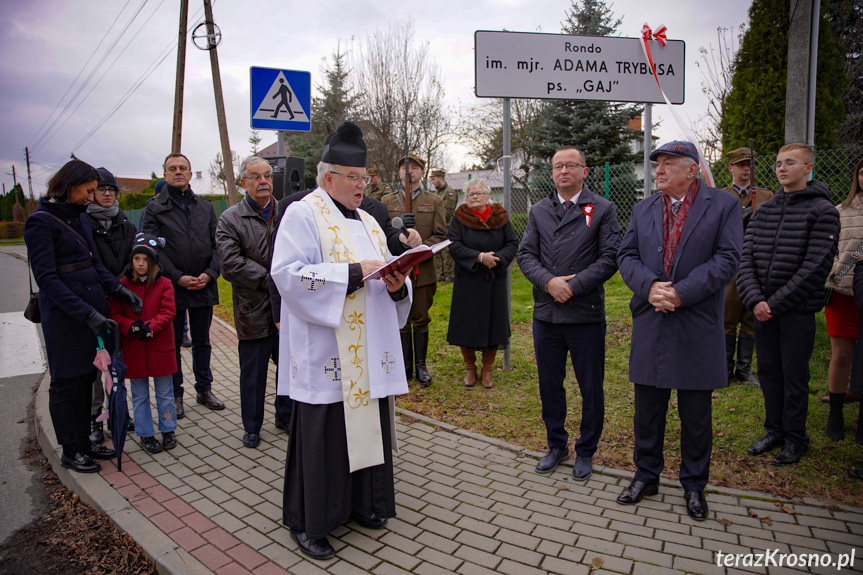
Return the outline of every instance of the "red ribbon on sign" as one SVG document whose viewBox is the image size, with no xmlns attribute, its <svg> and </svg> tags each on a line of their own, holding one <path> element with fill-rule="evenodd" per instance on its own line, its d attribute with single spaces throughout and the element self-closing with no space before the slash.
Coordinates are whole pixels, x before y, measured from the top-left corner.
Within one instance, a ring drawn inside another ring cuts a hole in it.
<svg viewBox="0 0 863 575">
<path fill-rule="evenodd" d="M 685 124 L 677 114 L 673 106 L 662 88 L 655 66 L 650 45 L 651 40 L 659 42 L 663 48 L 667 45 L 667 28 L 663 25 L 659 26 L 655 32 L 645 23 L 642 28 L 641 32 L 642 40 L 642 49 L 649 65 L 652 73 L 662 95 L 674 119 L 689 141 L 694 144 L 698 151 L 699 161 L 703 176 L 708 186 L 713 187 L 714 182 L 711 170 L 703 154 L 700 146 L 696 137 L 689 127 Z"/>
</svg>

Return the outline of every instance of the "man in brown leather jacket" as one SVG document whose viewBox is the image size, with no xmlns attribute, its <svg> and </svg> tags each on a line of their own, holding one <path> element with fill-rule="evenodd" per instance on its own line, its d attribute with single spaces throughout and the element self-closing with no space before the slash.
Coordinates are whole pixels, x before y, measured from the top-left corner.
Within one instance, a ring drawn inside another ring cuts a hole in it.
<svg viewBox="0 0 863 575">
<path fill-rule="evenodd" d="M 736 275 L 725 287 L 725 312 L 724 316 L 728 380 L 734 379 L 759 385 L 758 380 L 752 372 L 751 367 L 754 349 L 754 314 L 744 306 L 737 292 Z M 753 210 L 774 196 L 770 190 L 750 187 L 751 160 L 758 155 L 756 151 L 745 148 L 738 148 L 726 154 L 729 163 L 728 168 L 732 175 L 732 184 L 724 189 L 734 195 L 738 200 L 744 215 L 744 231 Z M 735 344 L 737 352 L 737 361 L 735 367 Z M 753 191 L 755 196 L 754 203 L 752 199 Z M 739 335 L 737 328 L 740 324 Z"/>
<path fill-rule="evenodd" d="M 424 244 L 431 246 L 446 239 L 447 231 L 443 201 L 436 195 L 424 189 L 421 182 L 425 167 L 425 162 L 415 154 L 399 160 L 400 180 L 405 181 L 405 160 L 407 159 L 411 181 L 411 211 L 406 214 L 404 190 L 384 196 L 382 201 L 387 207 L 390 218 L 402 217 L 407 227 L 414 227 L 422 238 Z M 426 366 L 426 358 L 429 338 L 430 308 L 433 303 L 437 280 L 433 258 L 418 265 L 418 271 L 411 274 L 413 284 L 414 296 L 410 317 L 407 323 L 401 330 L 401 340 L 407 376 L 411 380 L 415 361 L 417 378 L 422 386 L 429 386 L 432 382 L 432 378 Z"/>
<path fill-rule="evenodd" d="M 243 445 L 249 448 L 257 447 L 260 441 L 260 431 L 263 423 L 269 359 L 278 365 L 278 331 L 270 302 L 269 279 L 275 237 L 280 215 L 272 195 L 272 168 L 266 160 L 252 155 L 243 161 L 240 168 L 240 182 L 246 192 L 245 198 L 225 211 L 219 219 L 216 230 L 216 242 L 224 278 L 231 283 L 235 326 L 237 331 L 240 368 L 239 382 L 241 403 L 241 413 L 244 430 Z M 276 400 L 276 426 L 284 429 L 290 421 L 291 406 L 289 397 L 278 396 Z"/>
</svg>

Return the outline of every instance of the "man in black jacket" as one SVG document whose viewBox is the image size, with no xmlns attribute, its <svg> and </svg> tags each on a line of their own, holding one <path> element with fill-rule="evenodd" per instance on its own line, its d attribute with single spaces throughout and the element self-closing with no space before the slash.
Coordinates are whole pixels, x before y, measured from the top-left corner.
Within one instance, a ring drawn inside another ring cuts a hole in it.
<svg viewBox="0 0 863 575">
<path fill-rule="evenodd" d="M 257 156 L 250 156 L 240 165 L 240 182 L 246 192 L 245 198 L 222 213 L 216 228 L 216 238 L 222 275 L 232 286 L 235 327 L 237 331 L 240 368 L 239 384 L 241 401 L 241 413 L 244 432 L 242 442 L 245 447 L 254 448 L 260 444 L 260 431 L 263 423 L 269 359 L 278 365 L 279 337 L 270 300 L 269 283 L 274 241 L 280 217 L 279 211 L 272 193 L 273 172 L 269 162 Z M 276 400 L 276 426 L 284 429 L 289 424 L 291 415 L 290 401 Z"/>
<path fill-rule="evenodd" d="M 582 397 L 582 415 L 579 438 L 575 444 L 576 460 L 573 470 L 573 479 L 585 482 L 592 473 L 592 460 L 603 428 L 604 412 L 604 371 L 606 327 L 603 284 L 617 271 L 616 259 L 620 241 L 620 229 L 613 203 L 591 192 L 583 183 L 588 171 L 583 153 L 575 147 L 563 146 L 552 157 L 552 175 L 556 190 L 531 208 L 528 222 L 517 257 L 521 270 L 534 287 L 533 334 L 543 418 L 547 431 L 548 452 L 535 467 L 538 474 L 548 474 L 569 457 L 568 436 L 565 426 L 567 409 L 564 382 L 568 354 L 571 360 Z"/>
<path fill-rule="evenodd" d="M 197 402 L 213 410 L 224 410 L 224 404 L 211 392 L 212 376 L 210 365 L 211 349 L 209 334 L 214 305 L 219 303 L 216 281 L 219 274 L 219 261 L 215 242 L 216 216 L 211 203 L 198 197 L 190 187 L 191 171 L 190 162 L 182 153 L 172 153 L 167 156 L 164 165 L 166 184 L 161 193 L 148 201 L 142 216 L 142 232 L 167 239 L 164 254 L 160 261 L 163 275 L 172 280 L 175 289 L 176 315 L 174 321 L 174 329 L 178 369 L 174 377 L 174 394 L 177 419 L 184 417 L 181 352 L 184 319 L 188 309 Z"/>
<path fill-rule="evenodd" d="M 801 143 L 793 143 L 780 148 L 775 167 L 781 190 L 754 213 L 745 235 L 741 265 L 737 278 L 737 288 L 743 303 L 755 313 L 755 334 L 760 379 L 765 405 L 765 435 L 748 448 L 748 454 L 755 456 L 783 447 L 771 462 L 775 465 L 797 464 L 810 442 L 805 428 L 808 409 L 809 360 L 813 351 L 815 332 L 815 315 L 823 306 L 825 294 L 824 285 L 836 254 L 839 229 L 839 215 L 832 202 L 826 185 L 818 181 L 806 182 L 814 166 L 813 148 Z"/>
</svg>

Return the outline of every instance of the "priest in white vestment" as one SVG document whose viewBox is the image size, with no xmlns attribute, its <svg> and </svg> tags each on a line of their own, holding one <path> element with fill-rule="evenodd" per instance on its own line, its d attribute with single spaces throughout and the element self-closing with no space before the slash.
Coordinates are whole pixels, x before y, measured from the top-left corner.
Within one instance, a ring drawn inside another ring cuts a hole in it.
<svg viewBox="0 0 863 575">
<path fill-rule="evenodd" d="M 271 276 L 281 295 L 279 395 L 288 395 L 296 402 L 289 431 L 282 519 L 303 554 L 323 560 L 336 554 L 326 535 L 349 519 L 366 528 L 381 529 L 395 513 L 392 456 L 394 430 L 391 398 L 408 392 L 398 330 L 407 320 L 412 300 L 410 281 L 400 273 L 365 282 L 361 279 L 390 259 L 385 235 L 375 219 L 359 208 L 368 179 L 366 172 L 366 148 L 360 127 L 347 121 L 327 138 L 318 168 L 317 189 L 288 207 L 276 237 Z"/>
</svg>

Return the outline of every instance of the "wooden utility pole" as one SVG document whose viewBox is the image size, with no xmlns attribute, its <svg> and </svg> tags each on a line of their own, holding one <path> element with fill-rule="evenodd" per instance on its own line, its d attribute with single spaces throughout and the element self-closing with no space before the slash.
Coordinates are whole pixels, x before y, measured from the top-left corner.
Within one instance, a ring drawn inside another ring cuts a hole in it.
<svg viewBox="0 0 863 575">
<path fill-rule="evenodd" d="M 237 190 L 234 178 L 232 153 L 229 143 L 223 96 L 215 38 L 211 1 L 204 0 L 205 17 L 209 42 L 208 50 L 210 54 L 211 65 L 215 96 L 215 100 L 222 152 L 224 163 L 224 172 L 228 194 L 229 205 L 235 205 L 237 201 Z"/>
<path fill-rule="evenodd" d="M 28 180 L 28 184 L 30 199 L 32 200 L 34 199 L 33 194 L 31 172 L 30 166 L 29 151 L 28 147 L 25 147 L 25 153 L 27 170 Z"/>
<path fill-rule="evenodd" d="M 188 18 L 188 0 L 181 0 L 178 47 L 176 76 L 172 141 L 171 153 L 181 153 L 182 128 L 185 64 L 186 54 Z"/>
<path fill-rule="evenodd" d="M 12 166 L 12 172 L 13 182 L 14 186 L 17 186 L 17 181 L 16 172 L 14 164 Z"/>
</svg>

